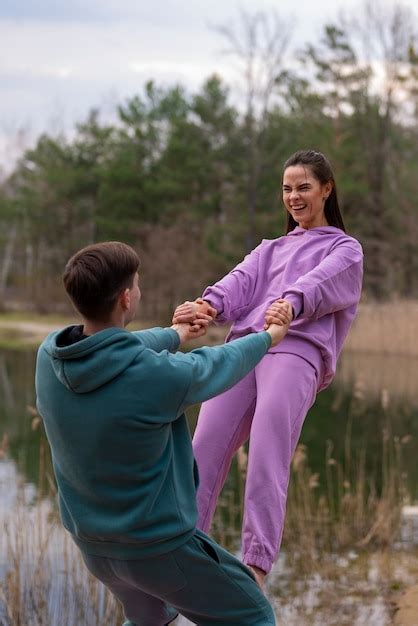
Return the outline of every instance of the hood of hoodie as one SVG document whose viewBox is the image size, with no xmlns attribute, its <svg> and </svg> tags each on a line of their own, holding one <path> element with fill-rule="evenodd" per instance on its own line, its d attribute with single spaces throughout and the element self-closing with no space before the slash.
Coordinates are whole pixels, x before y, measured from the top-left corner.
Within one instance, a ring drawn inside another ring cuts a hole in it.
<svg viewBox="0 0 418 626">
<path fill-rule="evenodd" d="M 122 373 L 132 362 L 144 348 L 144 347 L 135 335 L 123 329 L 117 328 L 106 329 L 70 345 L 60 347 L 60 338 L 73 327 L 68 327 L 62 330 L 51 333 L 45 340 L 41 347 L 50 355 L 53 369 L 59 381 L 69 389 L 77 393 L 87 393 L 99 388 Z"/>
<path fill-rule="evenodd" d="M 320 226 L 308 229 L 305 229 L 297 225 L 293 230 L 288 233 L 287 236 L 299 236 L 305 234 L 314 235 L 322 235 L 326 234 L 327 235 L 331 234 L 340 235 L 345 235 L 344 231 L 339 228 L 332 226 Z"/>
</svg>

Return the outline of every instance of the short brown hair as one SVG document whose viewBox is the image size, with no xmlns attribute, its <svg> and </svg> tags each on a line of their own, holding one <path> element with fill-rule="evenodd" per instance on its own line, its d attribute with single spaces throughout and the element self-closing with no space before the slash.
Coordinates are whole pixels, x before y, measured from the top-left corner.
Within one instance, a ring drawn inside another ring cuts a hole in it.
<svg viewBox="0 0 418 626">
<path fill-rule="evenodd" d="M 80 250 L 67 262 L 63 276 L 65 288 L 75 307 L 85 318 L 93 320 L 107 321 L 110 316 L 119 295 L 124 289 L 132 287 L 134 275 L 139 270 L 140 260 L 136 252 L 129 246 L 120 242 L 103 242 L 90 245 Z"/>
</svg>

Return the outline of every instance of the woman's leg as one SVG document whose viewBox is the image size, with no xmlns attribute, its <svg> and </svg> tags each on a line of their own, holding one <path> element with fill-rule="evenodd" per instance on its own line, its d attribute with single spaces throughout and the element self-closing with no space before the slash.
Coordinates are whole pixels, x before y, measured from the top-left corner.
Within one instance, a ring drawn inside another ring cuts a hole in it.
<svg viewBox="0 0 418 626">
<path fill-rule="evenodd" d="M 315 370 L 307 361 L 297 356 L 283 353 L 267 354 L 256 369 L 257 401 L 251 427 L 242 538 L 244 561 L 247 565 L 255 566 L 268 573 L 278 553 L 284 526 L 287 494 L 292 456 L 296 447 L 305 416 L 316 397 L 317 383 Z"/>
<path fill-rule="evenodd" d="M 197 527 L 205 532 L 209 531 L 216 505 L 217 499 L 227 476 L 233 456 L 240 446 L 248 439 L 254 410 L 256 389 L 254 370 L 231 389 L 202 404 L 193 441 L 193 448 L 199 471 L 200 482 L 197 494 L 197 500 L 199 515 Z"/>
</svg>

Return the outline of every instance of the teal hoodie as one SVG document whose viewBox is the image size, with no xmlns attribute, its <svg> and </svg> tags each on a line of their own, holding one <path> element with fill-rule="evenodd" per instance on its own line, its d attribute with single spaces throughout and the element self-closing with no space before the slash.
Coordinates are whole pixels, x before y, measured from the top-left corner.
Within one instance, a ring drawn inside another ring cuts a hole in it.
<svg viewBox="0 0 418 626">
<path fill-rule="evenodd" d="M 81 549 L 87 553 L 122 559 L 135 559 L 169 552 L 187 541 L 194 532 L 197 516 L 195 497 L 197 473 L 193 457 L 189 430 L 184 411 L 187 406 L 206 400 L 226 390 L 242 378 L 260 361 L 271 345 L 271 338 L 267 332 L 256 333 L 222 346 L 194 350 L 188 353 L 172 353 L 179 347 L 179 336 L 175 330 L 158 328 L 133 333 L 119 328 L 107 329 L 72 344 L 61 347 L 70 328 L 51 333 L 39 347 L 36 370 L 37 406 L 44 423 L 51 449 L 58 490 L 60 511 L 63 523 Z"/>
</svg>

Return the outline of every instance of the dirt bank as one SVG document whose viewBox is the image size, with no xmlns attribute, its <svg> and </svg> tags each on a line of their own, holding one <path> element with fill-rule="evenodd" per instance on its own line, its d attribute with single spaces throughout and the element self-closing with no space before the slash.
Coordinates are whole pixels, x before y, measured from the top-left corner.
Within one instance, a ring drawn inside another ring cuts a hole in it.
<svg viewBox="0 0 418 626">
<path fill-rule="evenodd" d="M 396 608 L 393 622 L 394 626 L 418 626 L 418 583 L 406 589 L 395 602 Z"/>
<path fill-rule="evenodd" d="M 0 344 L 13 347 L 38 346 L 47 335 L 54 330 L 62 327 L 62 323 L 49 321 L 42 322 L 26 320 L 0 320 Z"/>
<path fill-rule="evenodd" d="M 39 345 L 46 336 L 51 332 L 72 323 L 79 323 L 75 320 L 47 321 L 15 320 L 0 320 L 0 344 L 4 339 L 7 344 L 9 339 L 15 340 L 22 345 L 35 346 Z M 212 326 L 208 330 L 206 337 L 191 342 L 191 347 L 208 344 L 210 345 L 222 343 L 228 329 Z M 143 328 L 149 328 L 156 325 L 151 323 L 142 323 L 134 320 L 128 329 L 131 330 L 140 330 Z"/>
</svg>

